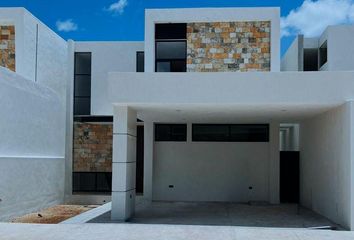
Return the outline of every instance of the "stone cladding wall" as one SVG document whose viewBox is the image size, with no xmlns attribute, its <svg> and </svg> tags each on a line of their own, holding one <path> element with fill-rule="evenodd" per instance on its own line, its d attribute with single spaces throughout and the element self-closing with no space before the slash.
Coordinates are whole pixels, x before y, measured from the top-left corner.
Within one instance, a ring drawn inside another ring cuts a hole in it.
<svg viewBox="0 0 354 240">
<path fill-rule="evenodd" d="M 15 26 L 11 25 L 12 26 L 6 26 L 0 25 L 0 66 L 5 67 L 13 71 L 15 71 Z"/>
<path fill-rule="evenodd" d="M 113 126 L 111 123 L 107 124 L 97 123 L 90 123 L 74 122 L 74 131 L 73 154 L 73 172 L 112 172 L 112 150 L 113 130 Z"/>
<path fill-rule="evenodd" d="M 271 25 L 270 21 L 259 21 L 255 22 L 223 22 L 201 23 L 187 23 L 187 72 L 219 72 L 238 71 L 242 72 L 251 71 L 270 71 L 271 53 L 270 45 L 271 39 L 270 35 Z"/>
</svg>

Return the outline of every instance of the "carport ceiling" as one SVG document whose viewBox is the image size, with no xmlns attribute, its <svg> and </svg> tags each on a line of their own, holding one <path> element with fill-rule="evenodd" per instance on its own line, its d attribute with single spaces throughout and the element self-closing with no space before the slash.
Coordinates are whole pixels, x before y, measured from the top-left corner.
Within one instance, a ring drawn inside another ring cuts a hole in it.
<svg viewBox="0 0 354 240">
<path fill-rule="evenodd" d="M 190 122 L 201 123 L 205 122 L 212 123 L 233 123 L 231 122 L 258 123 L 275 121 L 286 122 L 291 122 L 295 123 L 322 113 L 338 106 L 339 105 L 322 105 L 318 104 L 297 105 L 234 105 L 217 105 L 195 104 L 176 104 L 172 105 L 158 104 L 130 104 L 129 106 L 137 111 L 139 119 L 146 121 L 163 122 Z"/>
</svg>

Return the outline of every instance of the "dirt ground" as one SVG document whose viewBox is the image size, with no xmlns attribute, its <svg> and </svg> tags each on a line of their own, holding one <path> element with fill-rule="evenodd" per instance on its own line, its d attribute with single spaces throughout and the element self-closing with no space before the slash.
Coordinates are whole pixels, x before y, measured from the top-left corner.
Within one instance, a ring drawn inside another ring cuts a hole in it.
<svg viewBox="0 0 354 240">
<path fill-rule="evenodd" d="M 97 207 L 97 205 L 89 205 L 85 206 L 81 205 L 57 205 L 37 212 L 18 217 L 12 220 L 11 222 L 18 223 L 27 223 L 52 224 L 56 224 L 87 211 Z"/>
</svg>

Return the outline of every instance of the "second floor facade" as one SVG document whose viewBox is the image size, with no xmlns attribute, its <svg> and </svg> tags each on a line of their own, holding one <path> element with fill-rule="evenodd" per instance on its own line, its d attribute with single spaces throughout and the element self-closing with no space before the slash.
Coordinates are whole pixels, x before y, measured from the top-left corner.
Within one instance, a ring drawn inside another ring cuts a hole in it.
<svg viewBox="0 0 354 240">
<path fill-rule="evenodd" d="M 278 8 L 212 8 L 192 9 L 153 9 L 145 11 L 145 72 L 234 72 L 263 71 L 280 71 L 280 12 Z"/>
<path fill-rule="evenodd" d="M 319 38 L 309 39 L 299 35 L 284 56 L 281 65 L 280 56 L 280 8 L 227 8 L 151 9 L 145 10 L 145 34 L 144 41 L 129 42 L 115 41 L 105 42 L 64 40 L 23 8 L 0 8 L 0 29 L 1 33 L 0 52 L 0 65 L 9 69 L 28 79 L 50 87 L 58 93 L 62 99 L 73 106 L 74 114 L 78 116 L 112 116 L 112 102 L 107 95 L 110 90 L 109 77 L 110 73 L 145 72 L 144 77 L 148 82 L 155 72 L 187 72 L 199 77 L 208 77 L 197 73 L 218 73 L 222 72 L 235 73 L 234 78 L 249 76 L 261 76 L 248 73 L 257 72 L 262 75 L 268 72 L 291 71 L 316 71 L 320 70 L 337 71 L 354 69 L 352 58 L 354 51 L 350 44 L 354 31 L 354 26 L 339 26 L 329 27 Z M 117 77 L 127 77 L 127 74 L 112 74 Z M 177 75 L 162 75 L 172 80 Z M 189 78 L 179 74 L 178 78 Z M 122 84 L 119 91 L 127 87 Z M 161 88 L 157 85 L 150 87 Z M 68 100 L 70 93 L 73 97 Z M 236 72 L 243 72 L 238 76 Z"/>
</svg>

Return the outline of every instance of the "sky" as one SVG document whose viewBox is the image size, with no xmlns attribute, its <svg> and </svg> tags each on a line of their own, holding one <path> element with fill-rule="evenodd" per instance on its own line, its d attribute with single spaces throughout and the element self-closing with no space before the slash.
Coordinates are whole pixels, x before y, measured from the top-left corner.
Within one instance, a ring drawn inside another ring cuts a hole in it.
<svg viewBox="0 0 354 240">
<path fill-rule="evenodd" d="M 72 39 L 78 41 L 142 41 L 144 37 L 144 9 L 155 8 L 181 8 L 204 7 L 280 7 L 281 11 L 281 52 L 284 53 L 291 43 L 297 34 L 303 34 L 307 37 L 314 37 L 319 36 L 324 29 L 329 25 L 344 24 L 350 24 L 354 23 L 354 0 L 236 0 L 59 0 L 0 0 L 0 7 L 24 7 L 61 36 L 65 39 Z"/>
</svg>

